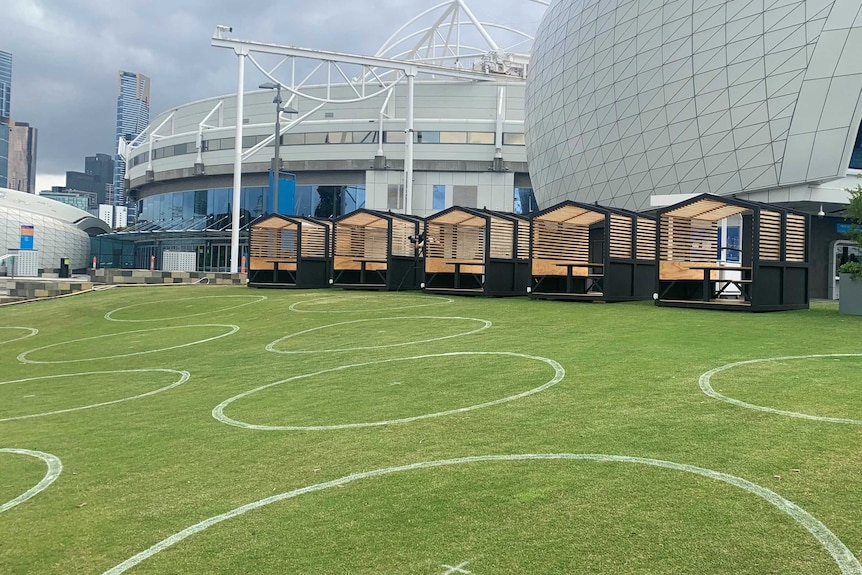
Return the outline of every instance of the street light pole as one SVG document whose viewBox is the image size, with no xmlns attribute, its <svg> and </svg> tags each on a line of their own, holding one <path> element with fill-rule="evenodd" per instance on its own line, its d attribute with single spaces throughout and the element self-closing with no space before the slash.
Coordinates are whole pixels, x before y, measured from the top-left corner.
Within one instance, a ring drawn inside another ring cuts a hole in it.
<svg viewBox="0 0 862 575">
<path fill-rule="evenodd" d="M 274 128 L 275 133 L 274 150 L 274 156 L 272 162 L 272 170 L 274 175 L 273 190 L 273 213 L 278 213 L 279 178 L 281 169 L 280 144 L 281 135 L 280 116 L 282 112 L 289 113 L 299 113 L 294 109 L 283 105 L 282 95 L 281 97 L 282 84 L 269 82 L 258 85 L 262 89 L 276 90 L 276 95 L 273 101 L 276 105 L 276 114 Z"/>
</svg>

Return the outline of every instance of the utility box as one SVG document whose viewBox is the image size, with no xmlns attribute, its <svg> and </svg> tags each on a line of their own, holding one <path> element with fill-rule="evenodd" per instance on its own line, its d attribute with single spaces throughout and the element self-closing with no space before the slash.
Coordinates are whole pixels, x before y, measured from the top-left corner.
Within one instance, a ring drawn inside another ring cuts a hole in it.
<svg viewBox="0 0 862 575">
<path fill-rule="evenodd" d="M 60 258 L 59 278 L 71 278 L 70 262 L 70 258 Z"/>
</svg>

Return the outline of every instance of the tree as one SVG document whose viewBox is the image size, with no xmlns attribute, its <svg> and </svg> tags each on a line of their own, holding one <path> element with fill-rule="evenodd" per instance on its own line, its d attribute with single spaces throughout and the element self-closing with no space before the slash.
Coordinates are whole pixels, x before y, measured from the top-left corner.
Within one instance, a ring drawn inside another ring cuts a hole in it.
<svg viewBox="0 0 862 575">
<path fill-rule="evenodd" d="M 859 246 L 862 246 L 862 185 L 857 184 L 855 188 L 848 190 L 851 197 L 847 212 L 846 219 L 850 220 L 850 230 L 844 234 Z M 857 280 L 862 279 L 862 262 L 858 261 L 848 261 L 840 266 L 839 272 L 850 274 L 852 279 Z"/>
</svg>

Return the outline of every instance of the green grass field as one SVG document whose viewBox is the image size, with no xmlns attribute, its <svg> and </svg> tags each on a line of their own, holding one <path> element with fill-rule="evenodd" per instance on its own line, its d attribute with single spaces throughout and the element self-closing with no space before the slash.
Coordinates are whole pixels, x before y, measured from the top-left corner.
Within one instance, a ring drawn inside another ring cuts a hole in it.
<svg viewBox="0 0 862 575">
<path fill-rule="evenodd" d="M 0 574 L 278 574 L 293 573 L 384 574 L 733 573 L 859 574 L 862 551 L 862 319 L 838 315 L 835 304 L 814 304 L 809 311 L 751 314 L 653 307 L 652 302 L 602 305 L 508 299 L 444 299 L 417 293 L 263 290 L 208 286 L 115 289 L 0 309 Z M 51 454 L 63 462 L 57 479 L 22 503 L 2 508 L 41 482 L 49 468 L 45 461 L 14 449 Z M 716 370 L 707 383 L 716 394 L 756 409 L 709 397 L 699 386 L 700 375 L 729 364 L 769 358 Z"/>
</svg>

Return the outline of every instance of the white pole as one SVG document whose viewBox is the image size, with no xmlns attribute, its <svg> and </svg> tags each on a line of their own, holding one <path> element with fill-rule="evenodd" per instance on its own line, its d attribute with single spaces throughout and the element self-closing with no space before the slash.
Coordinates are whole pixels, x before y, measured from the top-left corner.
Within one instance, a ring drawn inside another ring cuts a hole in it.
<svg viewBox="0 0 862 575">
<path fill-rule="evenodd" d="M 413 185 L 413 154 L 414 124 L 414 84 L 415 74 L 410 73 L 407 77 L 407 89 L 408 87 L 407 102 L 406 135 L 405 133 L 406 148 L 404 170 L 405 178 L 405 184 L 404 188 L 405 192 L 404 214 L 412 214 Z"/>
<path fill-rule="evenodd" d="M 243 134 L 244 99 L 244 67 L 247 48 L 237 48 L 238 64 L 238 84 L 236 100 L 236 115 L 234 169 L 232 204 L 231 239 L 231 254 L 230 271 L 233 275 L 238 272 L 239 256 L 240 203 L 241 199 L 242 142 Z"/>
</svg>

